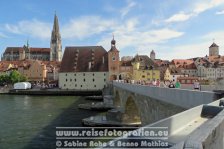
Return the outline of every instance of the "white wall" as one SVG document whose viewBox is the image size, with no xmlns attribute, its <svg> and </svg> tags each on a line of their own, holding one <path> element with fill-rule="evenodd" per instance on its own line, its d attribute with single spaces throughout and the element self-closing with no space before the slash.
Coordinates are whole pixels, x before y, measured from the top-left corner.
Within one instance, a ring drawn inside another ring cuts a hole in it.
<svg viewBox="0 0 224 149">
<path fill-rule="evenodd" d="M 69 89 L 86 90 L 99 90 L 103 89 L 107 82 L 109 77 L 107 76 L 109 76 L 108 72 L 70 72 L 68 73 L 59 73 L 59 88 L 64 89 Z"/>
</svg>

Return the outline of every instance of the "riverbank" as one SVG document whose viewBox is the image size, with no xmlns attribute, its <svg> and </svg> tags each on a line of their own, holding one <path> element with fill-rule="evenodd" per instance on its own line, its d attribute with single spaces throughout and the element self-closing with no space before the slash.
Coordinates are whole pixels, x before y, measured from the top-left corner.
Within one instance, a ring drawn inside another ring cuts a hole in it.
<svg viewBox="0 0 224 149">
<path fill-rule="evenodd" d="M 32 89 L 28 90 L 9 90 L 8 92 L 4 92 L 3 94 L 20 95 L 30 95 L 47 96 L 45 95 L 50 96 L 97 96 L 102 95 L 102 91 L 100 90 L 96 91 L 92 90 L 69 90 L 53 89 Z"/>
</svg>

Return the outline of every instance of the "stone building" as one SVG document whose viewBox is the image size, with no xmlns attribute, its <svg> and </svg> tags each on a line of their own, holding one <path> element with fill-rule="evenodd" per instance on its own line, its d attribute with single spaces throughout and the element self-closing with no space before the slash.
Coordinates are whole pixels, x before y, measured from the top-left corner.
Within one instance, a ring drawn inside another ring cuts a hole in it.
<svg viewBox="0 0 224 149">
<path fill-rule="evenodd" d="M 108 62 L 109 76 L 109 80 L 115 80 L 119 79 L 119 65 L 120 61 L 119 56 L 119 52 L 117 48 L 116 47 L 116 41 L 114 40 L 114 36 L 111 42 L 111 48 L 108 52 Z"/>
<path fill-rule="evenodd" d="M 213 42 L 213 43 L 209 48 L 209 56 L 218 56 L 219 54 L 219 46 L 217 44 Z"/>
<path fill-rule="evenodd" d="M 63 57 L 59 74 L 59 87 L 62 89 L 67 89 L 88 90 L 100 90 L 104 88 L 105 87 L 109 77 L 108 68 L 108 54 L 106 50 L 101 46 L 81 46 L 79 47 L 66 47 L 64 53 Z"/>
<path fill-rule="evenodd" d="M 150 53 L 150 58 L 153 60 L 155 60 L 155 56 L 156 56 L 154 51 L 153 49 Z"/>
</svg>

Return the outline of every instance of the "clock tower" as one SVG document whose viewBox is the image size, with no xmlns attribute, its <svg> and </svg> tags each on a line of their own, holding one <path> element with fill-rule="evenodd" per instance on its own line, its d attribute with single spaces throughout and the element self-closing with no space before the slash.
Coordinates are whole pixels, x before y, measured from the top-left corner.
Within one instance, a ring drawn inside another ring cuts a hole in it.
<svg viewBox="0 0 224 149">
<path fill-rule="evenodd" d="M 119 52 L 116 47 L 116 41 L 114 39 L 114 35 L 113 38 L 111 42 L 111 48 L 108 52 L 108 63 L 109 73 L 109 77 L 110 81 L 114 80 L 118 80 L 119 78 Z"/>
</svg>

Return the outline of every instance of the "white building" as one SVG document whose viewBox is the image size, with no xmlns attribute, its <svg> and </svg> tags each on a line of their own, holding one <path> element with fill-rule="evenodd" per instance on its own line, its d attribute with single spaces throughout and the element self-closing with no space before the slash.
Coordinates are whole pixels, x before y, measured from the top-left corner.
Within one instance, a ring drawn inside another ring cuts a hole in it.
<svg viewBox="0 0 224 149">
<path fill-rule="evenodd" d="M 109 77 L 108 68 L 108 54 L 106 50 L 101 46 L 85 46 L 81 47 L 66 47 L 65 50 L 63 57 L 59 74 L 59 87 L 62 89 L 66 89 L 87 90 L 101 90 L 105 87 Z"/>
</svg>

